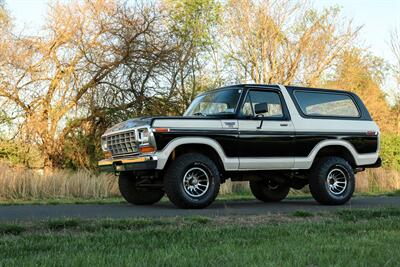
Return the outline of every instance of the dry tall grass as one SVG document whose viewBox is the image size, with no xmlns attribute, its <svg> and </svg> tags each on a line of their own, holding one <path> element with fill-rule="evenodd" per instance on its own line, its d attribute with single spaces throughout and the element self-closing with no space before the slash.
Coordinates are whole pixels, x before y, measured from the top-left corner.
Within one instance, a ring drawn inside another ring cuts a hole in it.
<svg viewBox="0 0 400 267">
<path fill-rule="evenodd" d="M 395 170 L 389 169 L 380 168 L 376 169 L 369 169 L 356 175 L 356 193 L 384 193 L 396 191 L 400 190 L 400 172 Z M 228 181 L 221 186 L 220 194 L 225 195 L 223 194 L 239 193 L 246 192 L 250 192 L 248 182 L 232 182 Z M 302 192 L 307 192 L 309 188 L 306 188 L 302 190 L 292 190 L 292 194 L 299 194 Z"/>
<path fill-rule="evenodd" d="M 75 172 L 69 171 L 56 171 L 48 175 L 44 175 L 36 171 L 22 168 L 11 168 L 4 164 L 0 164 L 0 200 L 38 199 L 52 199 L 75 198 L 103 198 L 119 196 L 117 181 L 114 175 L 101 174 L 97 176 L 87 171 L 79 171 Z"/>
<path fill-rule="evenodd" d="M 357 174 L 356 179 L 356 191 L 359 192 L 368 193 L 391 192 L 400 190 L 400 172 L 392 169 L 377 168 L 379 169 L 368 169 L 365 171 Z"/>
<path fill-rule="evenodd" d="M 96 199 L 120 196 L 117 183 L 117 178 L 112 174 L 105 174 L 95 175 L 87 171 L 56 171 L 49 175 L 45 175 L 33 170 L 22 168 L 12 168 L 5 164 L 0 164 L 0 200 L 4 201 L 11 200 L 23 200 L 70 199 L 74 198 L 89 199 Z M 356 192 L 369 193 L 390 192 L 400 190 L 400 172 L 394 170 L 378 169 L 373 169 L 357 174 Z M 232 182 L 228 181 L 221 186 L 220 195 L 228 195 L 234 193 L 249 193 L 248 182 Z"/>
</svg>

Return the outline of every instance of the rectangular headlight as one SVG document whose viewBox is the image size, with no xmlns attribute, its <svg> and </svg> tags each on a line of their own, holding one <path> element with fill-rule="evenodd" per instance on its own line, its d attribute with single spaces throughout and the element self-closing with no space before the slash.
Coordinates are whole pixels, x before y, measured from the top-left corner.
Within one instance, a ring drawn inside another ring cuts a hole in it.
<svg viewBox="0 0 400 267">
<path fill-rule="evenodd" d="M 145 144 L 149 143 L 150 133 L 148 128 L 140 128 L 142 129 L 138 129 L 138 140 L 141 144 Z"/>
<path fill-rule="evenodd" d="M 107 141 L 106 138 L 101 138 L 101 147 L 103 151 L 108 151 Z"/>
</svg>

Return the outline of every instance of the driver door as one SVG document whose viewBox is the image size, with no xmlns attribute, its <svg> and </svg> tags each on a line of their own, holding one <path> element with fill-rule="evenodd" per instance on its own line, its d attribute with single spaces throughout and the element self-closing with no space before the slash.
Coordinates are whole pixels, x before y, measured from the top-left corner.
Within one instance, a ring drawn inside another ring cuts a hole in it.
<svg viewBox="0 0 400 267">
<path fill-rule="evenodd" d="M 280 91 L 276 89 L 264 88 L 266 89 L 248 89 L 247 94 L 241 108 L 238 122 L 239 138 L 239 169 L 260 170 L 286 169 L 294 167 L 294 127 L 282 95 Z M 255 105 L 266 102 L 267 111 L 260 114 L 255 114 Z"/>
</svg>

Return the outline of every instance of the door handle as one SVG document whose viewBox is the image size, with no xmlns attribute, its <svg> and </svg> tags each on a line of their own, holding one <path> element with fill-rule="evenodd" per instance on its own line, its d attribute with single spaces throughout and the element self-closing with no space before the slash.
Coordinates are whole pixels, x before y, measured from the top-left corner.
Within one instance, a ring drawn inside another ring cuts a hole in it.
<svg viewBox="0 0 400 267">
<path fill-rule="evenodd" d="M 281 123 L 280 126 L 286 127 L 287 125 L 288 127 L 288 123 Z"/>
</svg>

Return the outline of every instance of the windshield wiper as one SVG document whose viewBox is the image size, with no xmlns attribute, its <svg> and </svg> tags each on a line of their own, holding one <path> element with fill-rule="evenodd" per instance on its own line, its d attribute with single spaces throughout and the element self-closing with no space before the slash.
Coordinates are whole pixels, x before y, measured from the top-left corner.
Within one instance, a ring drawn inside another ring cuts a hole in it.
<svg viewBox="0 0 400 267">
<path fill-rule="evenodd" d="M 213 114 L 214 115 L 230 115 L 235 113 L 233 112 L 220 112 Z"/>
<path fill-rule="evenodd" d="M 192 115 L 194 116 L 207 116 L 207 115 L 201 112 L 197 112 Z"/>
</svg>

